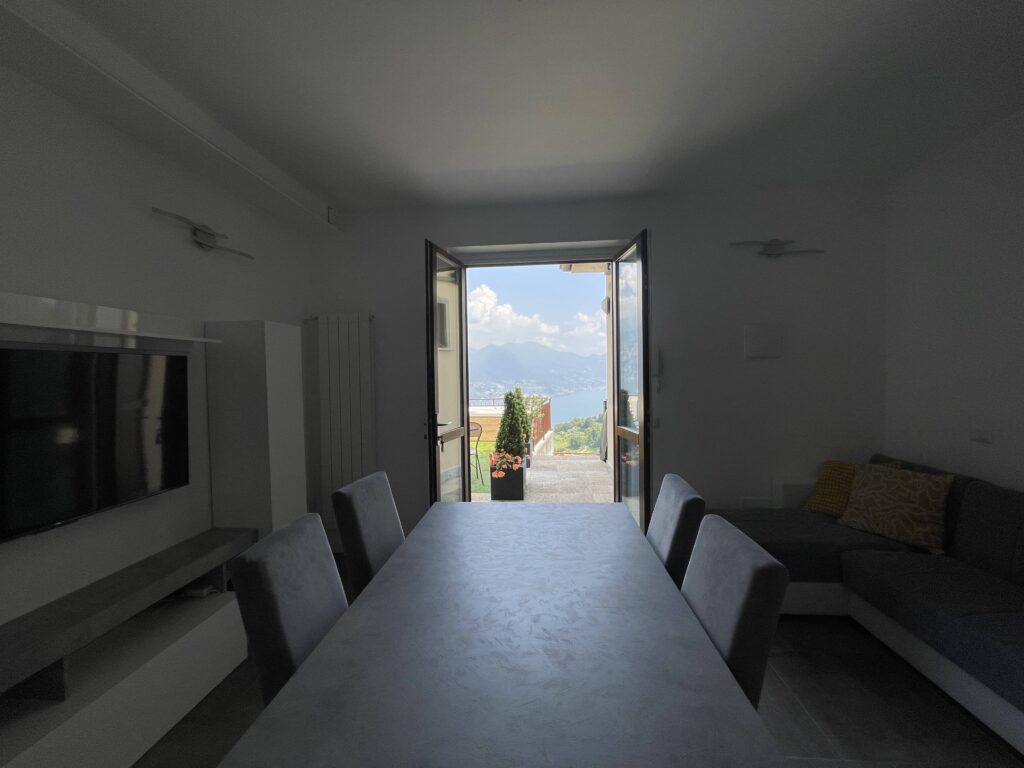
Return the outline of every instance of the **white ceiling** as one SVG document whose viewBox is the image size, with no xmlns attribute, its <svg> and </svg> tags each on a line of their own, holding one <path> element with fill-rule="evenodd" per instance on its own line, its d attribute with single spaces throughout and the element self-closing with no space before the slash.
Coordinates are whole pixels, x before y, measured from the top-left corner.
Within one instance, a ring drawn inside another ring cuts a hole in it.
<svg viewBox="0 0 1024 768">
<path fill-rule="evenodd" d="M 936 150 L 1024 106 L 1024 3 L 1019 0 L 532 0 L 215 0 L 62 0 L 64 4 L 183 92 L 240 137 L 323 197 L 348 208 L 567 200 L 642 194 L 712 185 L 836 182 L 889 177 Z"/>
</svg>

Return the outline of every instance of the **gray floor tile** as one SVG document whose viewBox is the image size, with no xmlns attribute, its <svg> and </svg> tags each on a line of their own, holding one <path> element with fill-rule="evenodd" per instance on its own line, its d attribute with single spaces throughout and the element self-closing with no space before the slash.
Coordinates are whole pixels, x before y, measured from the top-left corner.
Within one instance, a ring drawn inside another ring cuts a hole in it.
<svg viewBox="0 0 1024 768">
<path fill-rule="evenodd" d="M 546 455 L 535 455 L 525 477 L 525 502 L 613 502 L 613 480 L 611 466 L 596 456 Z M 490 501 L 490 493 L 473 493 L 472 501 Z"/>
<path fill-rule="evenodd" d="M 134 768 L 215 768 L 263 710 L 255 670 L 247 660 L 229 675 L 135 764 Z"/>
<path fill-rule="evenodd" d="M 759 715 L 778 745 L 783 755 L 803 757 L 833 758 L 839 755 L 830 743 L 826 734 L 817 724 L 801 703 L 773 669 L 768 667 L 758 709 Z"/>
<path fill-rule="evenodd" d="M 817 652 L 792 652 L 773 655 L 771 662 L 774 669 L 825 732 L 842 759 L 916 763 L 938 766 L 965 764 L 1019 767 L 1019 763 L 1005 744 L 981 726 L 974 718 L 898 657 Z"/>
<path fill-rule="evenodd" d="M 215 768 L 222 758 L 212 754 L 204 754 L 182 746 L 160 741 L 134 764 L 133 768 Z"/>
<path fill-rule="evenodd" d="M 204 753 L 225 755 L 241 737 L 252 723 L 237 719 L 232 722 L 224 719 L 208 720 L 190 716 L 165 735 L 163 741 L 169 744 Z"/>
<path fill-rule="evenodd" d="M 781 617 L 758 712 L 787 758 L 786 768 L 1023 768 L 1024 759 L 922 676 L 850 619 L 821 617 Z M 135 768 L 213 768 L 263 710 L 254 668 L 246 662 L 232 673 L 137 763 Z"/>
<path fill-rule="evenodd" d="M 834 655 L 854 655 L 887 656 L 891 654 L 888 648 L 849 617 L 827 616 L 784 616 L 780 621 L 773 645 L 773 653 L 788 652 L 819 652 Z"/>
</svg>

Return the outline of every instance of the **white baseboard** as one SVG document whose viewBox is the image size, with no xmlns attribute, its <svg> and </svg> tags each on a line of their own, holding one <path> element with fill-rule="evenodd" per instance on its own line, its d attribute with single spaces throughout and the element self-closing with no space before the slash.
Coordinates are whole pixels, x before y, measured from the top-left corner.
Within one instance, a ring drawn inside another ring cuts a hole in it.
<svg viewBox="0 0 1024 768">
<path fill-rule="evenodd" d="M 1024 713 L 892 619 L 855 594 L 849 594 L 849 613 L 855 620 L 939 687 L 1020 752 L 1024 752 Z"/>
<path fill-rule="evenodd" d="M 844 616 L 849 614 L 848 601 L 848 589 L 840 582 L 791 582 L 788 586 L 781 610 L 782 615 L 833 615 Z"/>
</svg>

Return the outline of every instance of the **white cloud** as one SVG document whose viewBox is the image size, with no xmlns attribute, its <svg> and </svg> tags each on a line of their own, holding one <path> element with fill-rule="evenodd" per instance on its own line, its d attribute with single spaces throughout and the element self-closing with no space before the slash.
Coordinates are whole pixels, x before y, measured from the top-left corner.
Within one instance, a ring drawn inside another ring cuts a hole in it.
<svg viewBox="0 0 1024 768">
<path fill-rule="evenodd" d="M 469 293 L 467 304 L 467 318 L 469 330 L 468 344 L 475 349 L 492 344 L 534 342 L 559 351 L 567 351 L 582 355 L 604 354 L 606 350 L 606 315 L 600 309 L 592 313 L 577 312 L 568 330 L 563 330 L 559 324 L 545 322 L 539 314 L 527 315 L 517 312 L 509 303 L 501 303 L 495 291 L 484 283 Z"/>
<path fill-rule="evenodd" d="M 570 344 L 571 351 L 584 355 L 599 354 L 606 352 L 606 316 L 603 311 L 598 310 L 591 314 L 577 312 L 574 321 L 574 325 L 566 334 L 571 337 Z"/>
<path fill-rule="evenodd" d="M 467 305 L 467 316 L 469 328 L 469 341 L 471 346 L 478 348 L 491 344 L 501 344 L 513 342 L 534 342 L 555 348 L 562 348 L 557 341 L 562 331 L 558 325 L 544 322 L 538 314 L 528 315 L 517 313 L 510 304 L 499 303 L 497 295 L 488 285 L 481 285 L 469 294 Z"/>
</svg>

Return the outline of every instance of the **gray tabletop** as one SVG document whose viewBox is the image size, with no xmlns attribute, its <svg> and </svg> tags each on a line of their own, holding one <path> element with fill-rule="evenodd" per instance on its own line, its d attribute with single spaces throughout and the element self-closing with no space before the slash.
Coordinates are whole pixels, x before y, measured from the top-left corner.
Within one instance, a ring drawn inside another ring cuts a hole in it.
<svg viewBox="0 0 1024 768">
<path fill-rule="evenodd" d="M 623 505 L 618 504 L 438 503 L 427 515 L 221 764 L 227 768 L 355 766 L 775 766 L 779 753 L 760 720 Z"/>
</svg>

